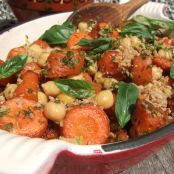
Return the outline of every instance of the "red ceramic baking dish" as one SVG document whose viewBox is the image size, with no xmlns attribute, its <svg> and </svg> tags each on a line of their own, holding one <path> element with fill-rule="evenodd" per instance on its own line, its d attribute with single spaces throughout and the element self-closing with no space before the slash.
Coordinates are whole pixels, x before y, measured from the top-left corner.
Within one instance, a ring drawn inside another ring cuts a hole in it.
<svg viewBox="0 0 174 174">
<path fill-rule="evenodd" d="M 6 131 L 0 130 L 0 173 L 7 174 L 49 174 L 47 173 L 56 174 L 58 173 L 63 174 L 84 174 L 98 173 L 101 174 L 113 174 L 118 173 L 134 165 L 142 160 L 150 154 L 157 150 L 169 141 L 174 138 L 174 123 L 172 123 L 154 132 L 144 136 L 124 142 L 120 142 L 100 145 L 77 145 L 66 142 L 62 140 L 46 140 L 38 138 L 29 138 L 24 136 L 20 136 L 7 133 Z M 41 18 L 31 21 L 16 27 L 5 32 L 0 35 L 0 56 L 1 58 L 5 57 L 10 49 L 21 45 L 25 43 L 26 37 L 31 41 L 35 40 L 48 28 L 57 23 L 63 23 L 71 13 L 63 13 L 61 14 L 57 14 Z"/>
</svg>

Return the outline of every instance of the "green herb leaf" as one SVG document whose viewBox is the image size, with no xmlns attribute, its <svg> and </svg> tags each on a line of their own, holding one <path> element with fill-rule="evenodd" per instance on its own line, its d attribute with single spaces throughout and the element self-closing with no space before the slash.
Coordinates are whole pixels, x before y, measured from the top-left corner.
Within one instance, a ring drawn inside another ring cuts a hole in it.
<svg viewBox="0 0 174 174">
<path fill-rule="evenodd" d="M 98 38 L 94 40 L 90 40 L 83 38 L 77 43 L 77 45 L 87 47 L 89 47 L 92 48 L 86 51 L 88 54 L 94 55 L 97 54 L 101 54 L 112 47 L 113 41 L 113 39 L 108 37 L 106 38 L 102 37 L 104 38 Z"/>
<path fill-rule="evenodd" d="M 2 117 L 6 115 L 10 112 L 10 109 L 8 108 L 0 108 L 0 117 Z"/>
<path fill-rule="evenodd" d="M 80 80 L 66 79 L 57 79 L 59 80 L 55 80 L 55 83 L 58 88 L 63 92 L 76 98 L 79 99 L 87 98 L 93 95 L 94 93 L 94 88 L 92 84 L 84 80 Z"/>
<path fill-rule="evenodd" d="M 145 26 L 149 28 L 149 30 L 155 31 L 153 30 L 155 30 L 156 35 L 163 36 L 167 36 L 171 38 L 173 38 L 174 22 L 172 21 L 167 21 L 156 19 L 149 18 L 141 15 L 136 15 L 138 16 L 135 16 L 132 20 L 135 22 Z"/>
<path fill-rule="evenodd" d="M 133 20 L 134 21 L 139 22 L 137 23 L 142 24 L 148 26 L 149 28 L 160 29 L 158 28 L 167 29 L 165 30 L 169 29 L 174 30 L 174 24 L 173 20 L 171 23 L 171 21 L 167 21 L 156 19 L 149 18 L 141 15 L 138 15 L 134 17 Z"/>
<path fill-rule="evenodd" d="M 139 95 L 137 87 L 133 84 L 131 83 L 120 82 L 119 84 L 117 96 L 116 103 L 116 116 L 118 120 L 119 124 L 121 128 L 124 128 L 126 124 L 127 124 L 131 117 L 132 111 L 133 113 L 134 106 Z"/>
<path fill-rule="evenodd" d="M 11 76 L 19 71 L 23 68 L 26 63 L 27 59 L 27 56 L 25 55 L 18 55 L 9 59 L 1 65 L 0 66 L 0 79 L 3 79 Z"/>
<path fill-rule="evenodd" d="M 45 31 L 45 33 L 39 38 L 45 41 L 49 44 L 58 45 L 62 44 L 66 44 L 71 34 L 75 32 L 75 26 L 71 24 L 73 23 L 67 22 L 66 22 L 61 25 L 55 25 L 53 26 L 49 29 Z"/>
<path fill-rule="evenodd" d="M 172 63 L 172 65 L 170 69 L 170 76 L 173 80 L 174 78 L 174 63 Z"/>
<path fill-rule="evenodd" d="M 148 39 L 154 39 L 156 32 L 154 29 L 150 29 L 147 27 L 143 25 L 136 22 L 134 22 L 122 27 L 121 30 L 121 35 L 133 35 L 142 37 Z"/>
</svg>

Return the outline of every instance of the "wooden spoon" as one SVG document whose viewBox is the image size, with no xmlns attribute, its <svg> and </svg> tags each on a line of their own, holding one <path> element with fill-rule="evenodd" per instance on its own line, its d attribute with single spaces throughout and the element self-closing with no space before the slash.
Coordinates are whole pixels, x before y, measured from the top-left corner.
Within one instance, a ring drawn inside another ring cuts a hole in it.
<svg viewBox="0 0 174 174">
<path fill-rule="evenodd" d="M 101 22 L 99 21 L 109 22 L 114 25 L 119 25 L 124 20 L 128 17 L 136 10 L 144 4 L 148 2 L 148 0 L 130 0 L 130 1 L 124 4 L 105 3 L 92 3 L 85 6 L 84 6 L 73 13 L 72 13 L 68 19 L 68 20 L 72 21 L 73 24 L 78 25 L 79 22 L 82 21 L 97 20 L 95 21 Z"/>
</svg>

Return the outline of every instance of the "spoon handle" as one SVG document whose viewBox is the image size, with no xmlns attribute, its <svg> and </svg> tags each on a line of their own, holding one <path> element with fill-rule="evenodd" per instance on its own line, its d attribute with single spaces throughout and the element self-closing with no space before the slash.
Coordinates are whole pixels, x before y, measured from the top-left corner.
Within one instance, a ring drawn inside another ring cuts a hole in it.
<svg viewBox="0 0 174 174">
<path fill-rule="evenodd" d="M 123 21 L 124 20 L 128 17 L 135 11 L 140 7 L 146 3 L 150 1 L 148 0 L 130 0 L 130 1 L 124 4 L 122 4 L 120 5 L 120 9 L 121 13 L 120 13 L 122 17 Z"/>
</svg>

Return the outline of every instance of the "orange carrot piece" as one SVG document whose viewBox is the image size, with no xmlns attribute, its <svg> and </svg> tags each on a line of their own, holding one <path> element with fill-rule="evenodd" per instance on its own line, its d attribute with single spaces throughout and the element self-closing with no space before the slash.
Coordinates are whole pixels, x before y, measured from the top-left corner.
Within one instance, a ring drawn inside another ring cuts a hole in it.
<svg viewBox="0 0 174 174">
<path fill-rule="evenodd" d="M 98 107 L 88 104 L 80 106 L 81 105 L 79 105 L 72 108 L 68 111 L 64 120 L 63 128 L 62 131 L 62 135 L 66 138 L 74 138 L 83 137 L 83 144 L 100 144 L 105 143 L 109 135 L 110 130 L 108 117 L 107 116 L 103 110 L 102 110 Z"/>
<path fill-rule="evenodd" d="M 159 108 L 155 108 L 152 104 L 147 102 L 145 104 L 144 102 L 139 100 L 136 105 L 135 110 L 132 117 L 132 126 L 130 131 L 130 135 L 133 137 L 137 137 L 151 132 L 156 130 L 162 127 L 168 123 L 169 123 L 168 115 L 163 111 Z"/>
<path fill-rule="evenodd" d="M 99 70 L 105 74 L 106 75 L 112 76 L 118 80 L 120 81 L 121 80 L 126 80 L 127 78 L 127 76 L 123 73 L 120 65 L 120 61 L 119 59 L 120 53 L 117 51 L 113 50 L 109 50 L 105 52 L 99 62 Z"/>
<path fill-rule="evenodd" d="M 23 97 L 27 99 L 36 101 L 38 100 L 38 96 L 37 96 L 39 84 L 38 79 L 38 74 L 35 73 L 31 71 L 28 71 L 22 75 L 22 81 L 18 86 L 14 93 L 14 96 L 17 97 Z"/>
<path fill-rule="evenodd" d="M 10 50 L 7 56 L 7 60 L 8 59 L 15 56 L 19 55 L 26 54 L 26 50 L 27 51 L 25 47 L 16 47 L 18 48 L 14 48 Z"/>
<path fill-rule="evenodd" d="M 80 55 L 77 51 L 71 51 L 73 52 L 73 56 L 71 58 L 67 58 L 67 52 L 58 52 L 52 51 L 49 56 L 47 60 L 47 63 L 48 77 L 53 78 L 63 77 L 76 75 L 80 73 L 82 68 L 84 64 L 84 57 Z M 66 60 L 66 61 L 63 60 L 67 59 Z M 71 62 L 72 64 L 69 63 Z"/>
<path fill-rule="evenodd" d="M 118 39 L 119 35 L 119 32 L 115 30 L 112 31 L 112 36 L 114 39 Z"/>
<path fill-rule="evenodd" d="M 133 79 L 132 79 L 134 83 L 136 83 L 138 85 L 144 85 L 152 81 L 152 73 L 151 60 L 150 58 L 144 59 L 140 57 L 135 57 L 133 61 L 133 66 L 132 73 Z"/>
<path fill-rule="evenodd" d="M 89 34 L 85 32 L 76 32 L 74 33 L 70 36 L 70 37 L 68 41 L 67 46 L 69 49 L 75 49 L 80 50 L 84 50 L 88 49 L 82 46 L 76 45 L 79 41 L 83 38 L 90 40 L 92 40 L 91 36 L 89 36 Z"/>
<path fill-rule="evenodd" d="M 154 62 L 152 63 L 159 67 L 165 71 L 170 71 L 171 65 L 172 65 L 172 61 L 170 60 L 164 59 L 166 58 L 153 57 L 152 61 Z"/>
<path fill-rule="evenodd" d="M 2 106 L 0 107 L 5 109 L 8 111 L 1 117 L 0 118 L 0 128 L 19 135 L 23 135 L 31 137 L 41 137 L 44 133 L 46 130 L 47 124 L 47 120 L 44 116 L 43 112 L 43 108 L 37 106 L 37 102 L 30 100 L 25 99 L 20 97 L 16 97 L 5 102 Z"/>
</svg>

